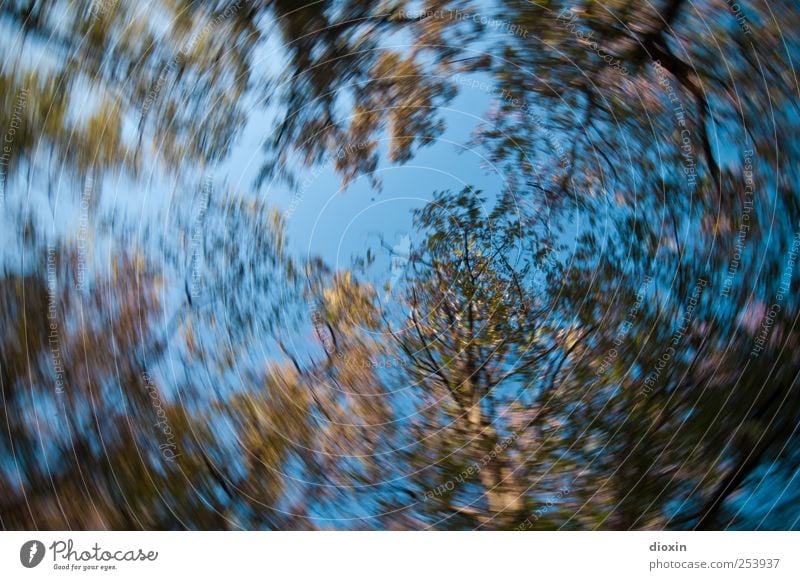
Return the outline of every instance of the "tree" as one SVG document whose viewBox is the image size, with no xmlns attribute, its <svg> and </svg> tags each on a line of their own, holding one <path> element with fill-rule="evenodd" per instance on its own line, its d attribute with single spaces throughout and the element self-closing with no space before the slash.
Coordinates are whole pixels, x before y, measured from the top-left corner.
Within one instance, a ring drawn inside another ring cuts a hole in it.
<svg viewBox="0 0 800 580">
<path fill-rule="evenodd" d="M 261 34 L 253 23 L 253 8 L 243 2 L 226 3 L 162 2 L 148 8 L 127 0 L 34 2 L 20 0 L 4 3 L 0 15 L 0 22 L 14 32 L 3 40 L 4 50 L 15 58 L 0 73 L 2 127 L 16 126 L 5 163 L 3 179 L 12 178 L 26 168 L 29 186 L 39 172 L 52 177 L 62 171 L 81 180 L 91 174 L 98 180 L 106 172 L 122 170 L 134 175 L 154 163 L 174 169 L 184 164 L 211 163 L 224 157 L 244 120 L 243 97 L 248 86 L 250 58 Z"/>
</svg>

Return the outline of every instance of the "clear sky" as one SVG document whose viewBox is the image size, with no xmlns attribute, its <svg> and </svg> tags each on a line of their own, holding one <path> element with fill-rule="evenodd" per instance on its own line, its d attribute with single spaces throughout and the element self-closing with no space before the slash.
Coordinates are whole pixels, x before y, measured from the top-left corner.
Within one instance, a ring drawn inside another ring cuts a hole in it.
<svg viewBox="0 0 800 580">
<path fill-rule="evenodd" d="M 372 188 L 369 176 L 360 176 L 343 191 L 340 178 L 331 166 L 324 163 L 318 168 L 302 168 L 297 174 L 297 185 L 294 189 L 282 182 L 266 182 L 255 194 L 264 197 L 283 211 L 290 209 L 287 222 L 290 251 L 298 256 L 319 255 L 331 264 L 348 267 L 353 256 L 364 256 L 369 245 L 381 264 L 380 237 L 393 246 L 411 232 L 411 210 L 422 206 L 432 199 L 434 191 L 445 190 L 457 191 L 468 185 L 484 190 L 491 196 L 503 187 L 503 179 L 492 167 L 483 149 L 466 145 L 490 103 L 492 96 L 480 90 L 463 87 L 461 92 L 443 113 L 447 129 L 434 144 L 421 149 L 409 163 L 399 166 L 382 161 L 376 172 L 382 184 L 380 192 Z M 265 115 L 255 115 L 219 175 L 238 188 L 251 189 L 263 158 L 259 145 L 264 137 Z"/>
</svg>

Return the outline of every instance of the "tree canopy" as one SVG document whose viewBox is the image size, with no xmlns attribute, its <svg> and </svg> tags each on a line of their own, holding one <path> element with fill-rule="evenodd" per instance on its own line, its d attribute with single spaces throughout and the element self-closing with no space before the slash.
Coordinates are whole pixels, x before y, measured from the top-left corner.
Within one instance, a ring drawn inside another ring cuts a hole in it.
<svg viewBox="0 0 800 580">
<path fill-rule="evenodd" d="M 0 281 L 0 389 L 5 430 L 0 438 L 0 526 L 8 529 L 797 529 L 800 337 L 796 328 L 800 209 L 798 194 L 798 7 L 791 1 L 662 0 L 644 4 L 630 0 L 560 2 L 449 0 L 359 2 L 350 0 L 197 2 L 182 0 L 11 1 L 0 7 L 5 58 L 0 68 L 2 203 L 7 241 Z M 310 196 L 303 181 L 329 170 L 349 196 L 358 182 L 380 195 L 384 168 L 408 166 L 448 141 L 457 106 L 475 121 L 463 146 L 479 152 L 499 185 L 490 191 L 474 184 L 434 192 L 409 179 L 409 194 L 426 199 L 407 216 L 410 235 L 388 251 L 391 274 L 375 280 L 373 248 L 335 265 L 288 235 L 292 211 L 273 199 L 275 185 Z M 230 165 L 256 167 L 246 183 Z"/>
</svg>

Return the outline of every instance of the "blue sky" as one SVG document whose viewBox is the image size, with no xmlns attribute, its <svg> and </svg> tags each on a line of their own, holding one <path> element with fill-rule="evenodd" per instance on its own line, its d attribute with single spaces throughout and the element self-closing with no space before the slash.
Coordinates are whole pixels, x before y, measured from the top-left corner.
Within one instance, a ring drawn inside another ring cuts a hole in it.
<svg viewBox="0 0 800 580">
<path fill-rule="evenodd" d="M 383 186 L 380 191 L 373 190 L 368 176 L 360 176 L 343 191 L 341 180 L 332 167 L 324 164 L 316 168 L 300 168 L 295 189 L 282 182 L 266 182 L 255 194 L 284 210 L 292 208 L 287 220 L 287 230 L 291 252 L 299 257 L 317 255 L 342 268 L 348 267 L 353 256 L 363 256 L 369 244 L 380 259 L 380 236 L 391 243 L 411 231 L 411 211 L 426 204 L 437 190 L 459 190 L 469 185 L 493 194 L 503 187 L 503 178 L 492 170 L 483 149 L 464 147 L 481 118 L 475 118 L 487 110 L 492 97 L 481 90 L 465 88 L 443 113 L 447 128 L 437 142 L 420 150 L 411 162 L 401 166 L 392 165 L 382 161 L 376 172 Z M 217 175 L 243 191 L 251 189 L 263 159 L 260 148 L 268 116 L 259 113 L 251 119 L 239 143 Z"/>
</svg>

